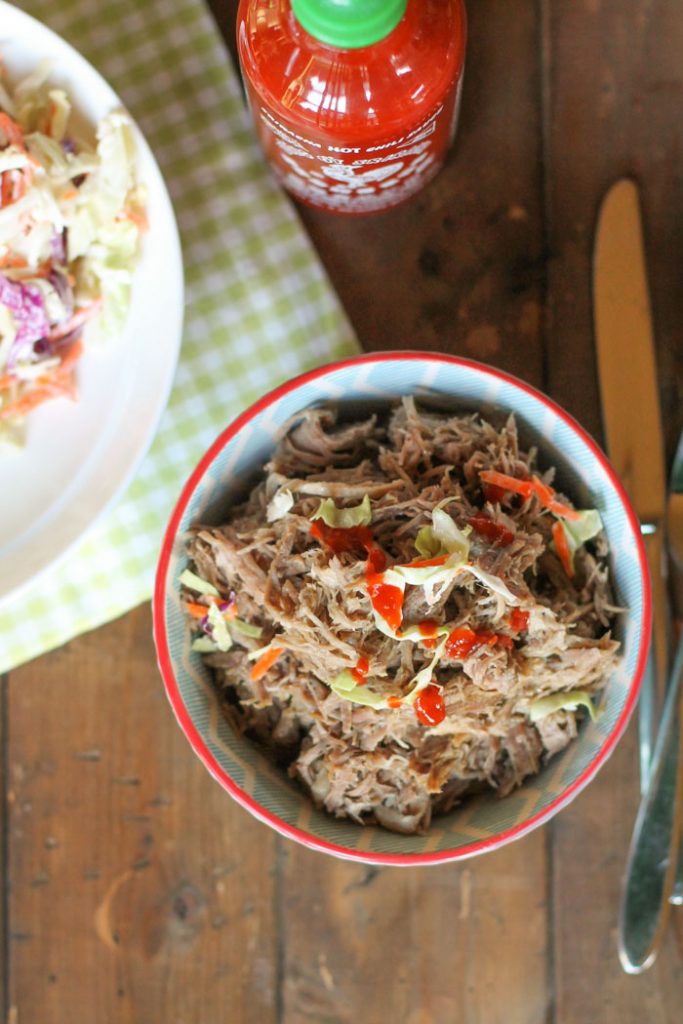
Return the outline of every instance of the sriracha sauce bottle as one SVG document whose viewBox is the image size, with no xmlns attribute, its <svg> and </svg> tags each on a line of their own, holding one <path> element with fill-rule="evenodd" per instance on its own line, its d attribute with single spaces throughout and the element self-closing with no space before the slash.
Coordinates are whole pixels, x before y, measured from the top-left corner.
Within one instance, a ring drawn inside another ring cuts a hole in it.
<svg viewBox="0 0 683 1024">
<path fill-rule="evenodd" d="M 240 0 L 237 29 L 238 49 L 247 95 L 261 144 L 279 181 L 296 198 L 314 207 L 341 213 L 357 214 L 383 210 L 398 204 L 420 190 L 442 167 L 457 124 L 465 55 L 466 17 L 463 0 Z"/>
</svg>

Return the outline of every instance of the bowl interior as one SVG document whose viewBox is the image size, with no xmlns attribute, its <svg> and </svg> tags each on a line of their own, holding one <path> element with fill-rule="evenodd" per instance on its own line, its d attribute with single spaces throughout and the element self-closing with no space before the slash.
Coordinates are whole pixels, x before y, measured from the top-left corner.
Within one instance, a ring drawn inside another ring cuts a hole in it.
<svg viewBox="0 0 683 1024">
<path fill-rule="evenodd" d="M 590 779 L 624 728 L 637 692 L 647 615 L 639 534 L 609 469 L 596 455 L 595 448 L 566 417 L 526 386 L 485 367 L 454 359 L 421 355 L 390 358 L 364 357 L 307 377 L 260 403 L 236 430 L 233 425 L 208 454 L 185 491 L 177 509 L 177 530 L 167 541 L 157 586 L 156 631 L 160 658 L 169 694 L 183 728 L 210 771 L 254 814 L 309 845 L 360 859 L 437 859 L 468 855 L 512 839 L 549 817 Z M 598 722 L 584 722 L 578 739 L 519 789 L 501 801 L 490 795 L 471 800 L 447 815 L 435 818 L 427 836 L 405 836 L 336 820 L 314 808 L 307 796 L 249 741 L 235 735 L 220 712 L 209 674 L 199 655 L 190 651 L 189 632 L 179 601 L 178 577 L 186 566 L 185 543 L 189 527 L 196 522 L 221 523 L 229 507 L 246 493 L 273 449 L 278 430 L 288 418 L 310 405 L 333 402 L 341 406 L 343 415 L 365 415 L 408 393 L 429 404 L 453 411 L 479 409 L 485 417 L 515 412 L 523 446 L 538 446 L 540 467 L 557 466 L 559 483 L 581 507 L 598 507 L 610 541 L 612 574 L 618 603 L 626 609 L 615 631 L 622 645 L 623 659 L 607 684 Z"/>
</svg>

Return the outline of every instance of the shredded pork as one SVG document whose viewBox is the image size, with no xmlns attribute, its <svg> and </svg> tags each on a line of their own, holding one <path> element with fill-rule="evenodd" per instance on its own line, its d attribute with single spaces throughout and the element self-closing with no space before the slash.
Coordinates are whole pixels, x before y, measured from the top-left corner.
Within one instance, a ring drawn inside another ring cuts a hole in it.
<svg viewBox="0 0 683 1024">
<path fill-rule="evenodd" d="M 330 814 L 404 833 L 426 832 L 433 814 L 447 811 L 469 795 L 491 788 L 504 797 L 576 737 L 578 712 L 564 707 L 531 724 L 528 708 L 542 696 L 579 690 L 597 695 L 615 663 L 618 645 L 609 630 L 617 610 L 609 586 L 604 536 L 578 549 L 571 579 L 551 543 L 554 517 L 535 496 L 487 495 L 480 481 L 481 470 L 493 470 L 524 480 L 536 473 L 549 485 L 554 473 L 537 469 L 535 451 L 521 451 L 513 417 L 497 427 L 475 415 L 445 415 L 419 410 L 409 398 L 385 416 L 339 425 L 333 409 L 307 410 L 288 428 L 257 486 L 223 526 L 196 526 L 188 549 L 194 573 L 214 586 L 226 602 L 233 594 L 240 619 L 263 629 L 260 638 L 235 633 L 231 650 L 207 654 L 230 723 L 263 744 Z M 436 505 L 450 497 L 446 510 L 460 528 L 479 514 L 507 529 L 513 539 L 504 545 L 473 530 L 469 562 L 500 579 L 526 615 L 526 628 L 513 628 L 509 602 L 473 575 L 463 574 L 431 594 L 423 586 L 406 586 L 402 628 L 428 620 L 451 630 L 466 628 L 499 638 L 457 658 L 444 651 L 432 674 L 445 708 L 445 718 L 433 726 L 422 724 L 410 703 L 380 710 L 354 703 L 330 688 L 330 680 L 358 665 L 361 654 L 368 662 L 367 687 L 401 696 L 434 655 L 433 645 L 389 637 L 377 628 L 366 583 L 364 553 L 333 550 L 311 535 L 311 522 L 323 499 L 332 498 L 339 508 L 355 507 L 368 495 L 372 505 L 372 536 L 391 566 L 415 561 L 417 532 L 429 525 Z M 283 651 L 261 678 L 253 678 L 254 652 L 270 645 Z M 290 491 L 293 503 L 283 515 L 273 518 L 273 499 Z M 185 598 L 209 602 L 187 591 Z"/>
</svg>

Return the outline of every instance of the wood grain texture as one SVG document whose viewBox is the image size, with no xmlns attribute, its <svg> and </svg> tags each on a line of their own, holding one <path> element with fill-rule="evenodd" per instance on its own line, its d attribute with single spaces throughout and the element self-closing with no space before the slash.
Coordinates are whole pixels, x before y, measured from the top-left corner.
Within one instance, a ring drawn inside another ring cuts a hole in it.
<svg viewBox="0 0 683 1024">
<path fill-rule="evenodd" d="M 490 2 L 470 5 L 470 48 L 461 126 L 448 167 L 424 193 L 402 208 L 369 219 L 339 220 L 304 208 L 300 212 L 364 346 L 374 350 L 401 347 L 447 350 L 499 365 L 540 386 L 542 382 L 543 233 L 541 171 L 540 38 L 534 3 Z M 518 844 L 464 866 L 417 870 L 366 869 L 323 859 L 292 846 L 287 850 L 283 904 L 284 978 L 284 1019 L 287 1023 L 380 1024 L 388 1019 L 413 1024 L 534 1024 L 546 1020 L 550 1005 L 546 892 L 547 864 L 545 834 L 536 832 Z M 503 96 L 491 83 L 506 80 Z"/>
<path fill-rule="evenodd" d="M 465 864 L 420 870 L 376 869 L 335 861 L 280 840 L 230 801 L 196 760 L 166 704 L 152 648 L 150 614 L 143 608 L 11 674 L 7 684 L 6 763 L 9 984 L 7 1002 L 18 1024 L 225 1024 L 641 1024 L 672 1024 L 680 1018 L 683 913 L 677 913 L 656 969 L 639 979 L 623 976 L 616 961 L 615 932 L 620 883 L 638 793 L 633 730 L 595 782 L 550 825 L 513 845 Z M 303 220 L 366 348 L 416 347 L 462 353 L 500 366 L 546 388 L 596 434 L 600 430 L 590 308 L 590 256 L 597 203 L 610 180 L 627 170 L 641 179 L 669 454 L 683 419 L 683 181 L 680 116 L 683 93 L 681 0 L 473 0 L 464 106 L 458 140 L 446 170 L 421 196 L 392 213 L 350 221 L 302 209 Z M 237 0 L 210 0 L 217 21 L 232 51 Z"/>
<path fill-rule="evenodd" d="M 539 42 L 535 3 L 488 0 L 469 4 L 469 46 L 460 128 L 446 169 L 422 194 L 395 210 L 365 218 L 335 219 L 333 228 L 329 216 L 301 207 L 301 214 L 363 345 L 370 350 L 404 348 L 448 351 L 495 364 L 540 384 L 544 359 L 540 331 L 543 274 Z M 494 83 L 506 83 L 501 91 Z"/>
<path fill-rule="evenodd" d="M 124 1024 L 223 1022 L 226 1006 L 244 1024 L 275 1024 L 277 947 L 274 913 L 274 836 L 229 800 L 195 758 L 168 708 L 154 660 L 149 610 L 141 609 L 107 627 L 74 641 L 61 651 L 12 673 L 10 681 L 11 732 L 9 750 L 11 825 L 9 838 L 11 975 L 10 1002 L 18 1009 L 20 1023 L 63 1024 L 67 1020 Z"/>
<path fill-rule="evenodd" d="M 290 845 L 283 874 L 284 1018 L 287 1024 L 385 1024 L 386 1020 L 409 1024 L 538 1024 L 546 1019 L 550 998 L 546 985 L 547 927 L 545 847 L 540 832 L 495 853 L 460 866 L 408 869 L 366 867 L 328 860 Z M 519 941 L 521 922 L 525 941 Z"/>
<path fill-rule="evenodd" d="M 592 328 L 591 263 L 594 227 L 599 203 L 610 182 L 625 173 L 636 177 L 641 188 L 668 455 L 683 423 L 683 324 L 677 299 L 683 289 L 683 204 L 680 115 L 683 96 L 683 21 L 678 0 L 585 0 L 571 5 L 547 2 L 543 3 L 544 39 L 547 230 L 551 257 L 548 266 L 548 384 L 551 394 L 599 438 L 601 433 Z M 674 912 L 666 943 L 653 970 L 635 979 L 623 975 L 616 956 L 616 918 L 629 839 L 638 802 L 637 738 L 635 721 L 610 762 L 584 794 L 552 823 L 556 1016 L 564 1024 L 579 1024 L 591 1020 L 662 1023 L 680 1019 L 680 994 L 683 989 L 683 916 Z"/>
</svg>

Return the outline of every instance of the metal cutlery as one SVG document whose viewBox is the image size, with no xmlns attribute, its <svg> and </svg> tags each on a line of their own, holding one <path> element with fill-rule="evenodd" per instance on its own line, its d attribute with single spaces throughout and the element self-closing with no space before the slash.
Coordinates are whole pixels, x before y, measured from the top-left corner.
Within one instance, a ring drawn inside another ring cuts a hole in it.
<svg viewBox="0 0 683 1024">
<path fill-rule="evenodd" d="M 679 598 L 676 610 L 680 617 L 683 612 L 683 600 L 680 596 L 683 579 L 683 434 L 682 432 L 675 454 L 671 474 L 667 516 L 669 548 L 673 570 L 673 579 L 678 586 L 676 591 Z M 683 905 L 683 819 L 680 824 L 678 860 L 676 876 L 670 901 L 676 905 Z M 682 699 L 679 695 L 678 711 L 679 717 L 683 718 L 683 708 Z M 683 804 L 683 792 L 679 787 L 678 802 Z M 683 626 L 682 624 L 679 645 L 683 642 Z M 679 758 L 683 747 L 683 737 L 680 741 Z M 678 725 L 683 730 L 683 721 Z M 683 685 L 679 678 L 678 685 Z M 674 676 L 674 683 L 678 678 Z"/>
<path fill-rule="evenodd" d="M 610 188 L 600 208 L 595 243 L 593 277 L 595 333 L 603 422 L 610 459 L 625 486 L 641 523 L 649 563 L 653 598 L 653 641 L 642 683 L 639 704 L 639 729 L 641 792 L 647 791 L 658 706 L 663 703 L 668 658 L 664 520 L 666 501 L 664 457 L 653 329 L 645 262 L 641 215 L 637 187 L 630 179 L 620 179 Z"/>
<path fill-rule="evenodd" d="M 653 601 L 653 635 L 639 703 L 639 749 L 642 798 L 630 846 L 619 926 L 619 955 L 624 971 L 638 974 L 654 961 L 668 918 L 671 901 L 678 902 L 678 886 L 675 881 L 680 830 L 680 798 L 683 776 L 679 755 L 681 746 L 679 709 L 683 670 L 683 644 L 679 647 L 668 692 L 667 681 L 669 611 L 666 580 L 667 526 L 679 557 L 683 562 L 683 493 L 683 447 L 672 475 L 672 494 L 666 503 L 663 445 L 652 321 L 648 289 L 639 198 L 635 182 L 623 178 L 609 189 L 599 212 L 594 259 L 594 304 L 597 353 L 604 426 L 610 458 L 625 485 L 639 517 L 649 562 Z M 655 743 L 658 706 L 663 708 Z"/>
<path fill-rule="evenodd" d="M 619 922 L 619 956 L 622 966 L 627 973 L 636 974 L 646 970 L 654 961 L 668 921 L 669 893 L 673 890 L 681 825 L 680 798 L 683 782 L 683 761 L 680 757 L 681 733 L 680 698 L 683 691 L 683 638 L 678 646 L 670 688 L 667 694 L 653 759 L 650 786 L 640 805 L 629 852 L 626 881 Z"/>
</svg>

